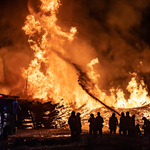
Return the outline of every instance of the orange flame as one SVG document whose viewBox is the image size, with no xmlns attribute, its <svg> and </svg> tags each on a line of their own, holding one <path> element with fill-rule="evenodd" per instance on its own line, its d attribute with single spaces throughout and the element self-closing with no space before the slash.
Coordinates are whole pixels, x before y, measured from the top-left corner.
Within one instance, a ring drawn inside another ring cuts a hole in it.
<svg viewBox="0 0 150 150">
<path fill-rule="evenodd" d="M 76 70 L 68 63 L 65 60 L 58 56 L 58 53 L 62 55 L 65 59 L 65 55 L 68 55 L 63 46 L 64 41 L 73 41 L 78 30 L 74 27 L 71 28 L 69 33 L 62 31 L 60 27 L 56 23 L 57 19 L 56 14 L 58 10 L 60 4 L 60 0 L 41 0 L 42 4 L 40 7 L 41 11 L 37 14 L 32 15 L 28 15 L 26 19 L 25 25 L 23 29 L 28 36 L 29 34 L 29 39 L 28 41 L 32 50 L 34 51 L 34 60 L 32 60 L 27 70 L 22 69 L 22 74 L 25 79 L 27 75 L 28 77 L 27 94 L 32 96 L 33 100 L 37 98 L 44 102 L 51 100 L 56 103 L 59 102 L 63 98 L 67 106 L 71 102 L 79 107 L 86 103 L 87 108 L 91 110 L 97 108 L 102 105 L 96 102 L 81 88 L 77 82 L 78 78 L 76 74 Z M 87 64 L 87 74 L 88 76 L 94 84 L 94 89 L 92 92 L 100 99 L 105 102 L 110 106 L 129 108 L 130 107 L 136 107 L 150 103 L 150 99 L 147 95 L 146 87 L 143 80 L 140 81 L 142 82 L 138 85 L 136 81 L 136 73 L 129 83 L 127 89 L 131 94 L 129 99 L 127 101 L 124 97 L 124 93 L 120 88 L 116 89 L 112 88 L 110 91 L 112 96 L 108 96 L 98 88 L 98 79 L 101 77 L 96 72 L 92 66 L 99 63 L 97 57 Z M 46 15 L 48 11 L 50 15 Z"/>
<path fill-rule="evenodd" d="M 76 70 L 66 62 L 57 55 L 57 51 L 63 55 L 67 53 L 65 51 L 62 47 L 64 41 L 67 40 L 72 41 L 77 31 L 75 27 L 70 28 L 70 33 L 63 32 L 60 27 L 56 25 L 56 13 L 59 7 L 59 1 L 55 0 L 41 0 L 42 4 L 40 8 L 41 8 L 41 12 L 35 16 L 31 15 L 27 16 L 27 19 L 23 28 L 28 36 L 29 34 L 29 43 L 31 48 L 34 52 L 34 60 L 32 60 L 27 70 L 22 69 L 22 74 L 25 79 L 28 71 L 28 77 L 27 94 L 31 96 L 34 99 L 40 99 L 41 103 L 43 100 L 43 102 L 51 100 L 56 103 L 61 101 L 62 97 L 67 105 L 70 102 L 77 103 L 78 107 L 79 106 L 83 105 L 87 100 L 91 100 L 90 96 L 85 93 L 76 81 L 78 80 L 78 76 L 76 74 Z M 44 14 L 50 10 L 50 17 Z M 93 106 L 90 104 L 86 104 L 90 107 Z M 96 103 L 91 101 L 92 104 Z M 37 21 L 36 18 L 40 18 Z M 70 74 L 68 77 L 68 73 Z"/>
</svg>

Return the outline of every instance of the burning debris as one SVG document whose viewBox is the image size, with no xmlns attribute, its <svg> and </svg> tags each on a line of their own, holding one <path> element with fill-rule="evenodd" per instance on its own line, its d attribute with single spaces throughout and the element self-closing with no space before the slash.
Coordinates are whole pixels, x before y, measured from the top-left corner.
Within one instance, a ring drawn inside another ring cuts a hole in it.
<svg viewBox="0 0 150 150">
<path fill-rule="evenodd" d="M 30 48 L 23 53 L 19 51 L 15 51 L 14 60 L 10 62 L 8 58 L 12 55 L 14 50 L 10 52 L 8 47 L 14 46 L 10 40 L 3 42 L 0 47 L 0 61 L 1 71 L 0 82 L 1 92 L 9 94 L 17 94 L 38 104 L 34 105 L 36 108 L 43 107 L 42 114 L 35 115 L 36 120 L 45 118 L 43 122 L 54 113 L 55 117 L 50 120 L 51 124 L 57 124 L 59 127 L 66 126 L 68 118 L 72 110 L 81 112 L 82 122 L 86 121 L 90 113 L 99 109 L 103 112 L 114 112 L 120 114 L 120 109 L 125 109 L 148 106 L 150 102 L 149 91 L 149 61 L 149 51 L 148 44 L 140 39 L 140 36 L 134 36 L 137 30 L 141 26 L 140 22 L 144 21 L 141 17 L 149 6 L 149 2 L 146 0 L 142 2 L 138 0 L 137 2 L 121 1 L 115 0 L 115 3 L 105 2 L 88 1 L 84 2 L 59 0 L 42 0 L 38 1 L 38 9 L 34 1 L 30 0 L 28 4 L 29 13 L 22 29 L 28 37 L 28 41 Z M 17 58 L 23 58 L 27 60 L 25 63 L 16 61 Z M 50 109 L 44 109 L 46 105 L 52 105 Z M 12 66 L 19 67 L 19 71 L 16 69 L 12 69 Z M 30 115 L 35 111 L 32 107 Z M 8 79 L 9 72 L 13 75 Z M 107 7 L 107 11 L 103 8 Z M 133 14 L 126 16 L 126 14 Z M 79 4 L 84 3 L 84 5 Z M 24 55 L 26 53 L 29 55 Z"/>
</svg>

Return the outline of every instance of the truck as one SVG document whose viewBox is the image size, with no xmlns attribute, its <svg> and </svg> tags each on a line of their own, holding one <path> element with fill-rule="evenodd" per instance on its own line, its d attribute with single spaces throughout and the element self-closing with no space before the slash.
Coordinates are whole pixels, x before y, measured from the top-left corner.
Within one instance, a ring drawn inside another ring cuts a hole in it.
<svg viewBox="0 0 150 150">
<path fill-rule="evenodd" d="M 8 95 L 0 94 L 0 136 L 4 138 L 7 138 L 9 134 L 10 135 L 15 134 L 15 133 L 17 129 L 17 115 L 18 107 L 18 103 L 16 99 L 16 98 L 20 98 L 19 97 L 13 96 Z"/>
</svg>

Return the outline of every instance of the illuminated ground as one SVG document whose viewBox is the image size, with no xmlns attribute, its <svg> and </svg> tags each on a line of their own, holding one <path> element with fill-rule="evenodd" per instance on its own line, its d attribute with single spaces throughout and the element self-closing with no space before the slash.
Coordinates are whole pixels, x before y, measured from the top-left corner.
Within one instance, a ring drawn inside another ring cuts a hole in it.
<svg viewBox="0 0 150 150">
<path fill-rule="evenodd" d="M 13 150 L 39 150 L 58 149 L 62 150 L 73 149 L 77 149 L 76 150 L 80 149 L 82 150 L 87 149 L 116 150 L 149 150 L 150 148 L 150 136 L 143 136 L 143 135 L 135 137 L 129 137 L 119 136 L 118 133 L 118 129 L 120 128 L 117 128 L 117 135 L 110 135 L 109 133 L 108 122 L 110 115 L 111 117 L 112 112 L 107 109 L 103 108 L 102 108 L 98 110 L 95 110 L 95 116 L 97 111 L 100 111 L 104 119 L 103 136 L 101 137 L 94 138 L 89 136 L 88 132 L 89 124 L 87 123 L 82 126 L 83 131 L 80 139 L 78 141 L 77 139 L 73 140 L 71 139 L 70 134 L 70 130 L 68 129 L 38 129 L 24 130 L 19 129 L 15 135 L 12 135 L 8 137 L 8 141 L 1 140 L 0 143 L 0 150 L 7 147 L 8 149 Z M 126 109 L 117 109 L 118 113 L 129 111 L 130 115 L 135 114 L 136 116 L 136 124 L 140 122 L 140 127 L 142 132 L 142 128 L 141 128 L 143 124 L 142 118 L 146 113 L 148 120 L 149 118 L 149 106 L 145 106 L 147 107 L 138 108 Z M 117 117 L 119 121 L 120 116 L 118 114 Z M 87 119 L 89 116 L 88 114 Z"/>
<path fill-rule="evenodd" d="M 130 137 L 119 136 L 118 134 L 114 135 L 110 135 L 109 133 L 103 133 L 102 137 L 98 136 L 97 138 L 91 137 L 89 135 L 87 131 L 83 131 L 83 134 L 82 134 L 80 139 L 76 139 L 72 140 L 70 136 L 70 132 L 69 130 L 59 129 L 40 129 L 38 130 L 18 130 L 18 133 L 15 134 L 17 135 L 9 136 L 8 141 L 2 140 L 1 141 L 0 146 L 0 150 L 6 149 L 15 150 L 46 150 L 50 149 L 69 150 L 71 149 L 76 150 L 83 150 L 88 149 L 95 150 L 99 149 L 104 150 L 149 150 L 150 148 L 150 138 L 147 136 L 140 135 L 142 136 Z"/>
</svg>

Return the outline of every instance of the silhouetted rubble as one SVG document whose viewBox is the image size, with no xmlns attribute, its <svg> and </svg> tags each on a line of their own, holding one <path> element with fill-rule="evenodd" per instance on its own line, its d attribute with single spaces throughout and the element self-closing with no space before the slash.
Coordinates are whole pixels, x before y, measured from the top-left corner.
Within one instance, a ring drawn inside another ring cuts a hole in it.
<svg viewBox="0 0 150 150">
<path fill-rule="evenodd" d="M 58 113 L 56 109 L 55 111 L 55 106 L 56 108 L 57 104 L 51 104 L 51 102 L 44 103 L 44 104 L 37 102 L 32 102 L 25 100 L 19 100 L 20 110 L 18 114 L 18 127 L 21 128 L 53 128 L 55 127 L 55 125 L 53 121 L 55 117 L 56 117 Z"/>
</svg>

